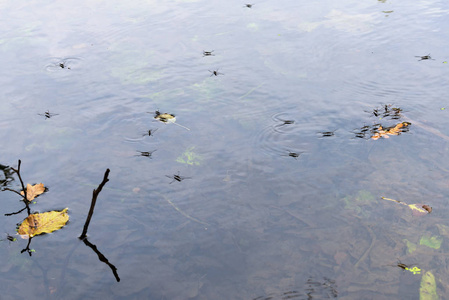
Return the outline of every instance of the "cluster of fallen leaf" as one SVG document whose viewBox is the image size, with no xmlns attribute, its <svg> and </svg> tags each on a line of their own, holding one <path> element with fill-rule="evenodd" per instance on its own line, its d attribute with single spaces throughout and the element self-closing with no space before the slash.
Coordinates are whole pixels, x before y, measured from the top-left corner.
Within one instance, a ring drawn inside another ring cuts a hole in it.
<svg viewBox="0 0 449 300">
<path fill-rule="evenodd" d="M 382 137 L 385 138 L 389 138 L 389 135 L 400 135 L 402 131 L 403 132 L 409 128 L 406 128 L 412 124 L 408 122 L 402 122 L 394 126 L 387 128 L 384 129 L 380 124 L 376 132 L 370 137 L 375 140 L 376 140 Z"/>
<path fill-rule="evenodd" d="M 37 213 L 31 214 L 22 222 L 17 230 L 18 234 L 23 238 L 27 239 L 44 233 L 50 233 L 57 230 L 61 228 L 68 222 L 69 218 L 67 211 L 68 209 L 66 208 L 61 211 L 53 211 L 41 213 Z M 32 185 L 27 183 L 26 191 L 21 191 L 20 194 L 24 196 L 24 200 L 30 203 L 37 197 L 43 193 L 44 193 L 46 189 L 43 183 Z"/>
<path fill-rule="evenodd" d="M 388 138 L 392 135 L 399 135 L 404 132 L 408 131 L 411 124 L 410 122 L 401 122 L 395 124 L 391 126 L 383 126 L 379 123 L 372 125 L 366 125 L 358 129 L 354 132 L 356 137 L 360 138 L 377 140 L 381 138 Z M 402 109 L 398 107 L 394 107 L 390 104 L 384 105 L 382 107 L 374 109 L 370 114 L 374 116 L 383 122 L 387 120 L 394 121 L 400 120 L 402 117 Z"/>
</svg>

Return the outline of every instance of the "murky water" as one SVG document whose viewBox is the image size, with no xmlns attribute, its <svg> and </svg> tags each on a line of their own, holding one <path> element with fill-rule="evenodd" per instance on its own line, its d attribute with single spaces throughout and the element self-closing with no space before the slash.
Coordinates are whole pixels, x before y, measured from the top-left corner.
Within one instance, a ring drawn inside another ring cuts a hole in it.
<svg viewBox="0 0 449 300">
<path fill-rule="evenodd" d="M 7 241 L 27 213 L 5 216 L 24 207 L 18 196 L 8 190 L 0 193 L 2 205 L 0 223 L 4 237 L 0 245 L 0 277 L 1 299 L 348 299 L 419 299 L 420 294 L 436 292 L 442 298 L 449 290 L 447 202 L 449 165 L 448 144 L 448 119 L 449 59 L 446 33 L 449 5 L 441 1 L 402 2 L 394 1 L 255 2 L 250 8 L 241 2 L 195 1 L 105 1 L 0 2 L 1 18 L 0 50 L 2 99 L 0 103 L 1 165 L 16 167 L 19 158 L 25 183 L 43 182 L 49 189 L 30 208 L 42 212 L 69 207 L 70 222 L 61 230 L 31 239 L 31 256 L 20 251 L 27 246 L 27 240 Z M 94 190 L 108 167 L 111 171 L 108 182 L 100 194 L 88 232 L 90 247 L 79 240 Z M 412 208 L 380 197 L 433 207 L 433 213 L 414 217 Z M 165 124 L 154 119 L 155 110 L 176 115 L 176 124 Z M 436 288 L 420 291 L 420 284 L 431 275 L 435 277 Z M 20 190 L 18 177 L 4 186 Z M 387 114 L 394 109 L 400 109 L 398 119 Z M 396 126 L 402 122 L 412 123 L 402 129 Z M 370 138 L 376 133 L 382 136 L 377 140 Z"/>
</svg>

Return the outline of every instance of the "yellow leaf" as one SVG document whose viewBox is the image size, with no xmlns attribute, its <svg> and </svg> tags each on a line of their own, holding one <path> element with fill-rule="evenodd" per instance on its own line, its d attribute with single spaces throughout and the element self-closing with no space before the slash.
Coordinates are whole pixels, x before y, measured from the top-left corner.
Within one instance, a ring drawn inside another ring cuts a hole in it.
<svg viewBox="0 0 449 300">
<path fill-rule="evenodd" d="M 407 206 L 416 214 L 414 215 L 421 215 L 428 214 L 429 212 L 428 210 L 424 209 L 422 204 L 411 204 Z"/>
<path fill-rule="evenodd" d="M 69 219 L 69 215 L 67 213 L 68 208 L 63 209 L 65 210 L 59 211 L 53 211 L 42 213 L 37 213 L 29 215 L 21 224 L 18 230 L 18 234 L 25 238 L 33 237 L 34 236 L 45 233 L 50 233 L 59 229 L 63 227 L 67 223 Z"/>
<path fill-rule="evenodd" d="M 45 190 L 43 183 L 41 183 L 33 186 L 32 186 L 29 184 L 28 183 L 26 188 L 27 194 L 27 200 L 30 201 L 31 201 L 39 195 L 43 193 Z M 24 191 L 21 191 L 21 195 L 25 195 Z"/>
<path fill-rule="evenodd" d="M 408 204 L 404 202 L 397 200 L 384 197 L 381 197 L 381 199 L 391 201 L 396 202 L 400 204 L 408 206 L 411 209 L 414 216 L 419 216 L 427 214 L 432 212 L 432 207 L 428 206 L 430 205 L 416 204 Z"/>
<path fill-rule="evenodd" d="M 175 116 L 173 114 L 165 113 L 160 114 L 162 113 L 157 112 L 155 118 L 156 119 L 161 121 L 165 123 L 174 123 L 176 120 Z"/>
</svg>

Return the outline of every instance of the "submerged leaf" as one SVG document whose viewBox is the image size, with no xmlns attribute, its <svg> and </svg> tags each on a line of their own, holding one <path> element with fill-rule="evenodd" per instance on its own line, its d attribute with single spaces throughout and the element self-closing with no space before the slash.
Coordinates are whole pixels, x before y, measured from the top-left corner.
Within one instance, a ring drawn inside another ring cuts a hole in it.
<svg viewBox="0 0 449 300">
<path fill-rule="evenodd" d="M 424 245 L 434 249 L 439 249 L 441 246 L 443 240 L 441 237 L 437 236 L 422 236 L 420 240 L 420 245 Z"/>
<path fill-rule="evenodd" d="M 177 162 L 192 165 L 200 165 L 200 163 L 202 159 L 202 157 L 194 152 L 195 147 L 189 147 L 185 152 L 176 159 Z"/>
<path fill-rule="evenodd" d="M 434 275 L 429 271 L 427 271 L 422 277 L 420 288 L 420 300 L 437 300 L 440 298 L 439 297 L 436 290 L 436 283 Z"/>
<path fill-rule="evenodd" d="M 414 252 L 417 248 L 417 245 L 415 243 L 411 242 L 406 239 L 402 240 L 406 243 L 408 253 L 410 254 Z"/>
<path fill-rule="evenodd" d="M 59 211 L 53 211 L 42 213 L 37 213 L 29 215 L 21 224 L 18 230 L 18 234 L 25 238 L 33 237 L 34 236 L 45 233 L 50 233 L 57 230 L 61 228 L 67 223 L 69 219 L 69 215 L 67 213 L 68 208 L 63 209 L 65 210 Z"/>
<path fill-rule="evenodd" d="M 439 233 L 441 236 L 445 236 L 445 237 L 449 238 L 449 226 L 448 226 L 441 224 L 436 224 L 437 227 L 439 231 Z"/>
<path fill-rule="evenodd" d="M 344 202 L 344 209 L 365 217 L 371 214 L 372 209 L 375 202 L 375 196 L 370 192 L 365 190 L 361 190 L 353 195 L 349 195 L 342 199 Z"/>
<path fill-rule="evenodd" d="M 26 191 L 27 192 L 26 197 L 28 201 L 31 201 L 39 195 L 43 193 L 45 190 L 43 183 L 42 183 L 31 186 L 30 184 L 27 184 Z M 24 191 L 21 191 L 21 195 L 25 195 Z"/>
</svg>

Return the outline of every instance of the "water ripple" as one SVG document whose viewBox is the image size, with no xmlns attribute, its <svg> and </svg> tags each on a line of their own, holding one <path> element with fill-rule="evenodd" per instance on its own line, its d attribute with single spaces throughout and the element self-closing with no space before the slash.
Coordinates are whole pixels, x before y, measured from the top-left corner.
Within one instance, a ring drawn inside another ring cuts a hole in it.
<svg viewBox="0 0 449 300">
<path fill-rule="evenodd" d="M 299 139 L 299 133 L 302 129 L 290 115 L 285 112 L 275 114 L 271 116 L 272 121 L 270 125 L 264 128 L 258 132 L 255 138 L 256 139 L 255 143 L 265 154 L 272 156 L 289 156 L 296 159 L 307 147 L 308 143 Z M 308 130 L 309 126 L 305 126 L 302 128 Z M 306 134 L 310 136 L 310 133 Z"/>
<path fill-rule="evenodd" d="M 82 59 L 79 57 L 52 57 L 47 59 L 48 61 L 44 68 L 46 72 L 55 72 L 66 71 L 70 70 L 75 69 L 81 64 Z"/>
</svg>

